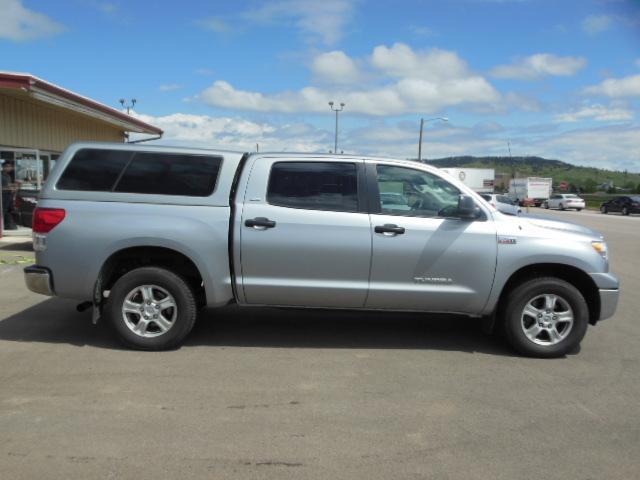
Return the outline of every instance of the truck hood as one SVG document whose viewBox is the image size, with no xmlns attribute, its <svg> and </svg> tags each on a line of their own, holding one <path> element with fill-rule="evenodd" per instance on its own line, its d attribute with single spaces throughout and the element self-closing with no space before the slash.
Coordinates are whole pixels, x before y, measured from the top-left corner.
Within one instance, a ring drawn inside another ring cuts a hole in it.
<svg viewBox="0 0 640 480">
<path fill-rule="evenodd" d="M 571 222 L 554 220 L 549 219 L 546 217 L 524 215 L 517 218 L 522 222 L 526 222 L 534 226 L 538 227 L 566 232 L 581 234 L 596 239 L 604 238 L 602 234 L 589 228 Z"/>
</svg>

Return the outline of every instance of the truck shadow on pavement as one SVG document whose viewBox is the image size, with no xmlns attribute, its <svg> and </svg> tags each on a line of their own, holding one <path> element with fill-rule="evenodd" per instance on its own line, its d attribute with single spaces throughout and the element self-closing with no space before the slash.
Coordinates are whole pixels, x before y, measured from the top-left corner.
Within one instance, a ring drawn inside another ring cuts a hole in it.
<svg viewBox="0 0 640 480">
<path fill-rule="evenodd" d="M 204 346 L 281 348 L 324 348 L 444 350 L 510 356 L 515 355 L 497 335 L 489 336 L 482 332 L 479 320 L 461 316 L 397 313 L 265 308 L 244 308 L 230 306 L 220 309 L 209 309 L 202 311 L 198 321 L 183 347 Z M 123 349 L 109 325 L 103 320 L 92 326 L 90 312 L 78 313 L 75 308 L 77 302 L 60 299 L 50 299 L 0 320 L 0 341 L 57 343 L 111 349 Z"/>
</svg>

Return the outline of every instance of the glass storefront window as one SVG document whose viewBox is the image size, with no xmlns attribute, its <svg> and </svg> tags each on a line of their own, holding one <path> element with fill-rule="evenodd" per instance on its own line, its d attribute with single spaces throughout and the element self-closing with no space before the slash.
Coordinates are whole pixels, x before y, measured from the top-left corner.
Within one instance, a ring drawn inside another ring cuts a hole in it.
<svg viewBox="0 0 640 480">
<path fill-rule="evenodd" d="M 19 149 L 11 149 L 11 147 L 0 147 L 0 160 L 14 165 L 14 169 L 11 175 L 13 183 L 21 190 L 38 190 L 46 180 L 53 169 L 60 154 L 49 152 L 44 152 L 35 150 Z"/>
<path fill-rule="evenodd" d="M 37 190 L 42 180 L 42 163 L 38 161 L 37 157 L 35 153 L 16 152 L 15 161 L 15 182 L 19 185 L 21 190 Z"/>
</svg>

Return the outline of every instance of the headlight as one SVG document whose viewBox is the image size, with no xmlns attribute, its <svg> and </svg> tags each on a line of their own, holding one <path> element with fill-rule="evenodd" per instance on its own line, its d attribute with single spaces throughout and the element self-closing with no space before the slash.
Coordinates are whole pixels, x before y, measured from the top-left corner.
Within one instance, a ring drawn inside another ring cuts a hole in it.
<svg viewBox="0 0 640 480">
<path fill-rule="evenodd" d="M 592 241 L 591 244 L 594 249 L 595 250 L 605 259 L 607 259 L 607 246 L 605 242 L 603 241 Z"/>
</svg>

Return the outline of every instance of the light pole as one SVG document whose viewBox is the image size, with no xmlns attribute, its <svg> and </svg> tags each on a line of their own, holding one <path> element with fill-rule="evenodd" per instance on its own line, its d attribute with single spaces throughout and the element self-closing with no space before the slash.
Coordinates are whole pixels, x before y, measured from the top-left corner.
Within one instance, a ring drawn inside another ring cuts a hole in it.
<svg viewBox="0 0 640 480">
<path fill-rule="evenodd" d="M 333 112 L 334 110 L 336 119 L 335 122 L 335 134 L 334 149 L 334 153 L 337 154 L 338 152 L 338 136 L 339 116 L 339 112 L 340 112 L 344 109 L 345 103 L 340 103 L 340 108 L 336 107 L 334 109 L 334 101 L 327 102 Z"/>
<path fill-rule="evenodd" d="M 424 123 L 427 122 L 435 121 L 440 120 L 444 122 L 448 122 L 448 118 L 446 117 L 435 117 L 426 120 L 422 118 L 421 117 L 420 128 L 419 136 L 418 155 L 418 161 L 422 161 L 422 147 L 423 131 Z"/>
<path fill-rule="evenodd" d="M 119 101 L 123 107 L 124 108 L 126 108 L 127 112 L 127 114 L 130 114 L 130 109 L 132 109 L 135 105 L 137 101 L 135 98 L 133 98 L 131 99 L 131 103 L 130 105 L 126 105 L 126 100 L 123 98 L 122 97 Z"/>
</svg>

